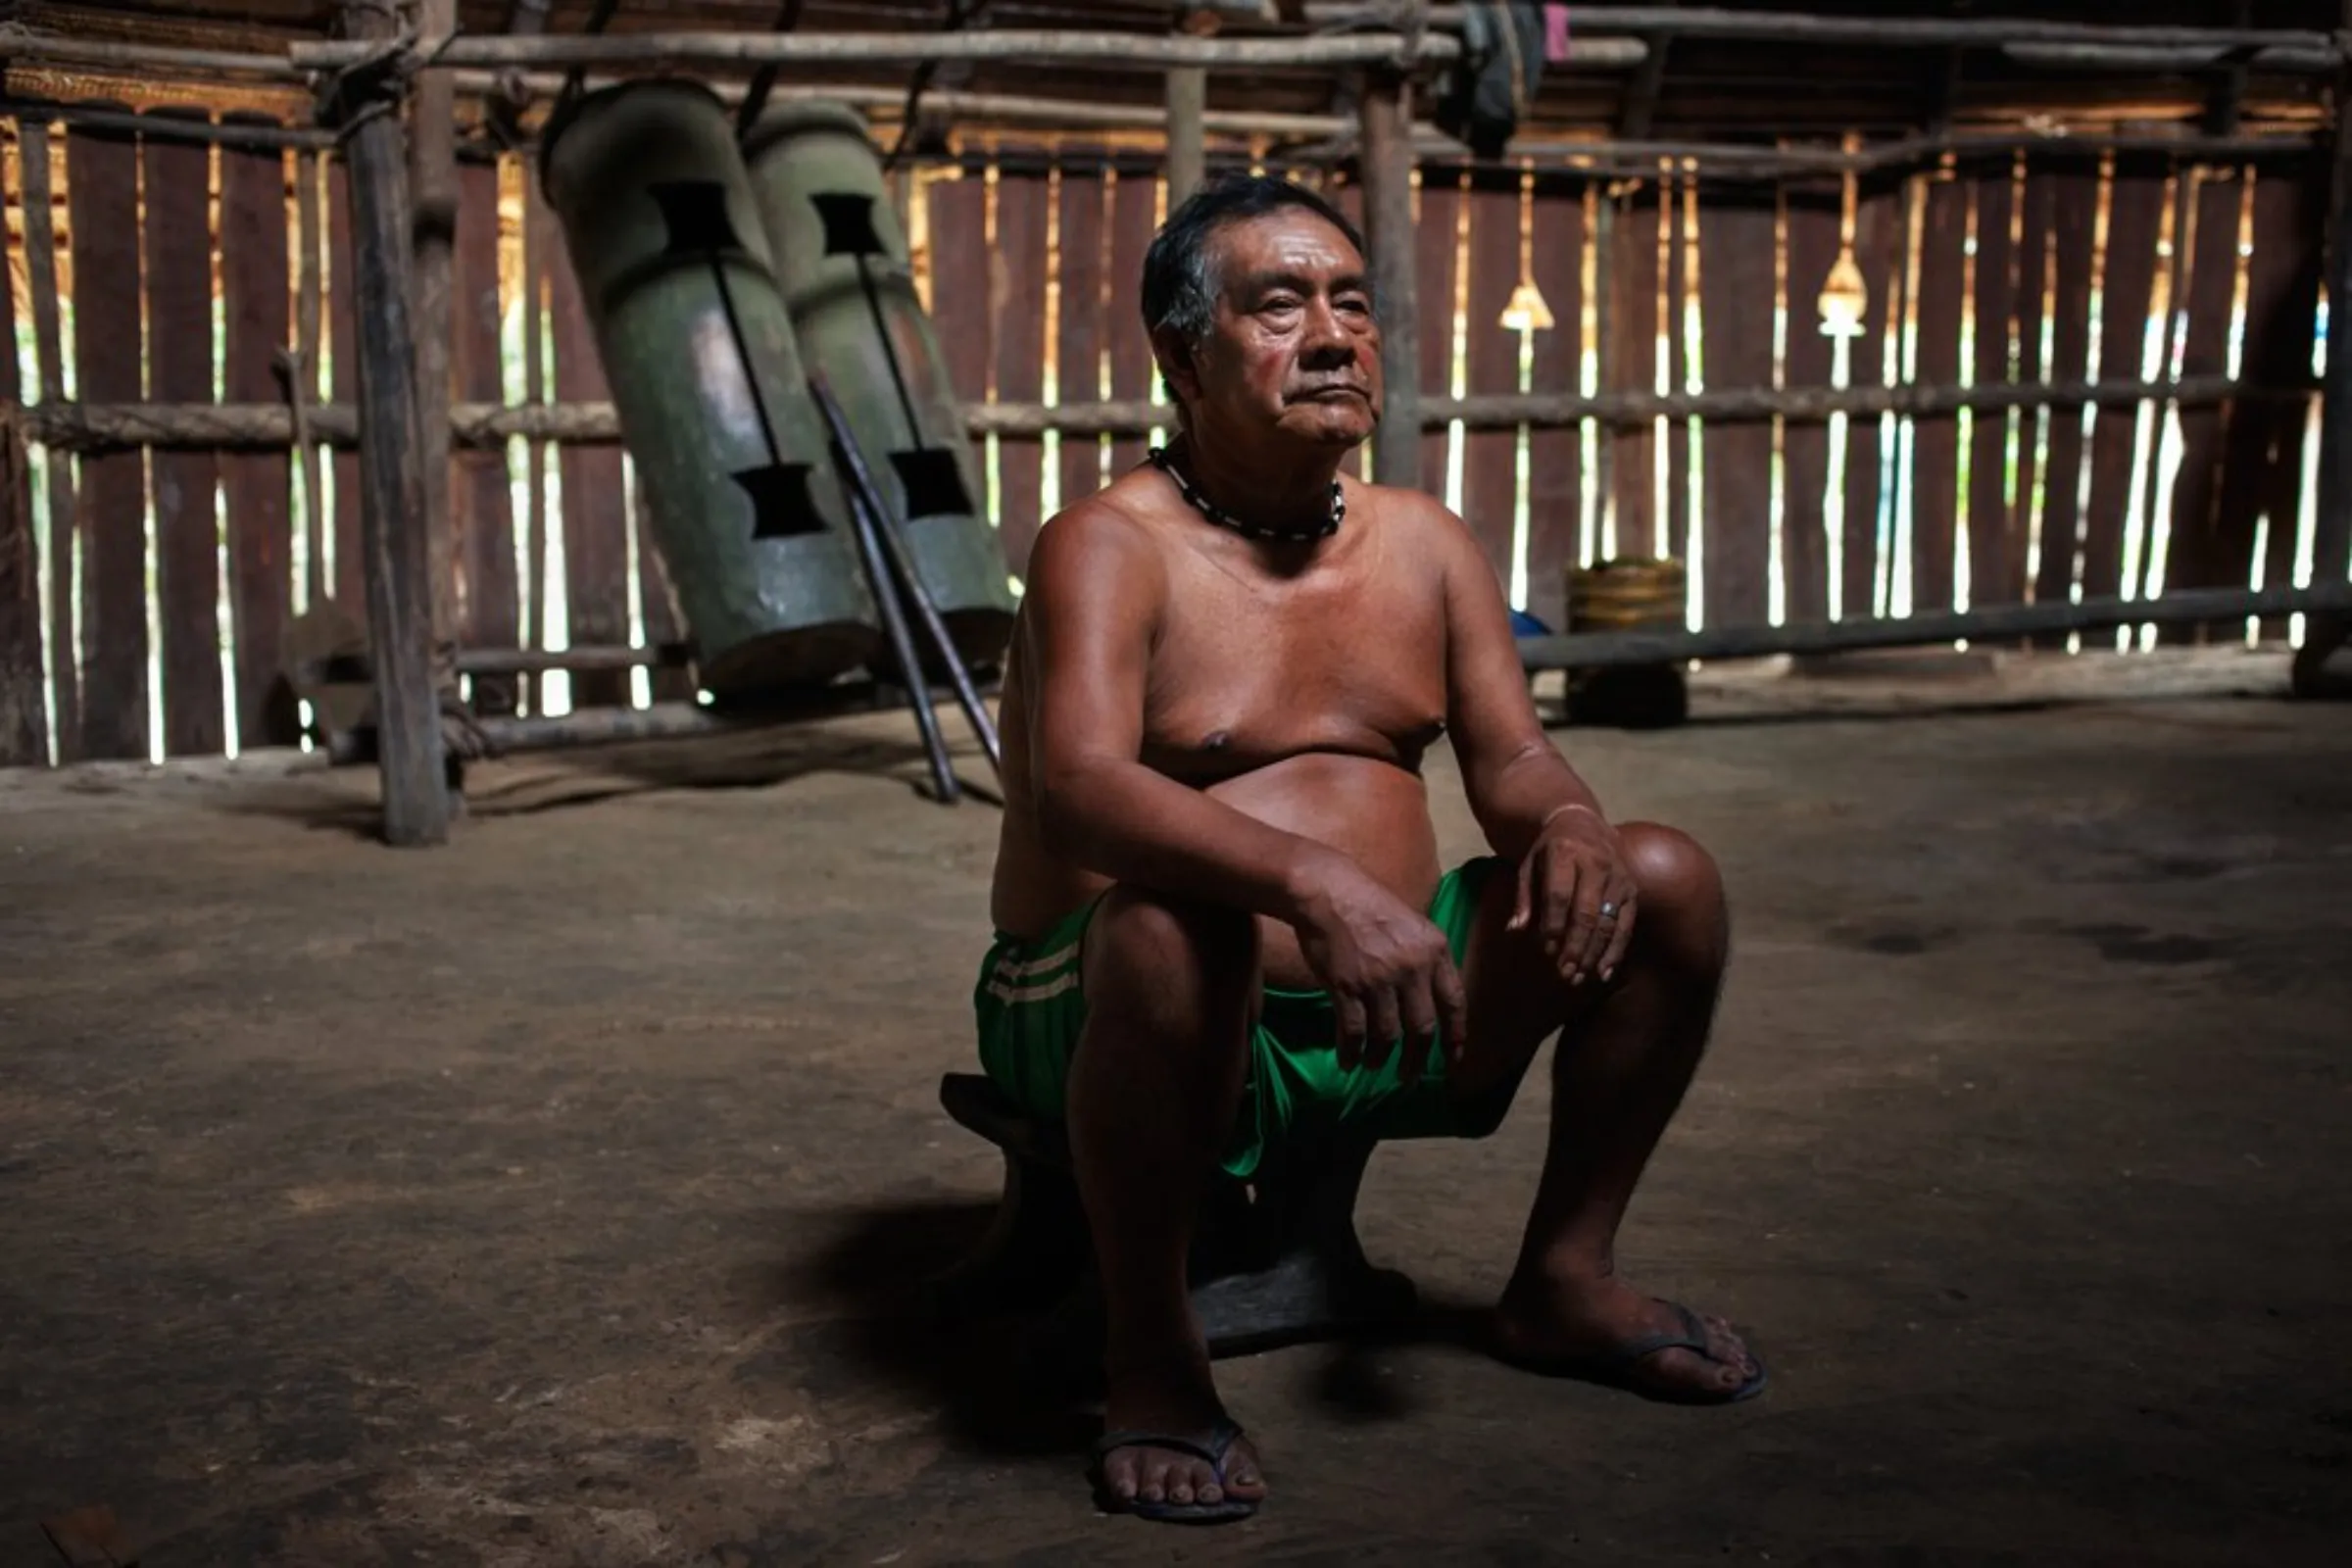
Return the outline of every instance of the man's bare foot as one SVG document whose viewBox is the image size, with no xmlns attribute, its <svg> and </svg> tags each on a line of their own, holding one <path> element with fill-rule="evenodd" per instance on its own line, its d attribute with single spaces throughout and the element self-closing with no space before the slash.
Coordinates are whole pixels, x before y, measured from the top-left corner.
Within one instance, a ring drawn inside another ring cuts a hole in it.
<svg viewBox="0 0 2352 1568">
<path fill-rule="evenodd" d="M 1221 1467 L 1200 1451 L 1140 1441 L 1113 1446 L 1100 1460 L 1103 1488 L 1118 1504 L 1214 1505 L 1229 1502 L 1254 1504 L 1267 1494 L 1254 1445 L 1236 1432 L 1223 1453 Z M 1229 1421 L 1216 1396 L 1205 1358 L 1189 1356 L 1178 1362 L 1164 1361 L 1109 1371 L 1104 1425 L 1105 1434 L 1160 1434 L 1212 1453 Z"/>
<path fill-rule="evenodd" d="M 1514 1276 L 1494 1312 L 1496 1350 L 1504 1360 L 1530 1370 L 1604 1382 L 1658 1398 L 1686 1402 L 1726 1402 L 1757 1393 L 1763 1376 L 1760 1364 L 1727 1321 L 1651 1298 L 1609 1276 L 1564 1280 Z M 1642 1351 L 1642 1345 L 1668 1342 L 1664 1347 Z"/>
</svg>

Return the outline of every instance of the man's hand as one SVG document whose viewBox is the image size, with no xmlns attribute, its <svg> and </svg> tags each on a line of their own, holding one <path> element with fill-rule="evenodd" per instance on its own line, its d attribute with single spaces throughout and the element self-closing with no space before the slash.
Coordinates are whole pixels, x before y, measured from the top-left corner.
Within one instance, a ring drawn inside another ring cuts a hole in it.
<svg viewBox="0 0 2352 1568">
<path fill-rule="evenodd" d="M 1422 913 L 1408 906 L 1348 857 L 1335 853 L 1316 861 L 1295 922 L 1304 956 L 1333 998 L 1338 1028 L 1337 1053 L 1343 1068 L 1381 1067 L 1400 1038 L 1404 1046 L 1398 1075 L 1407 1085 L 1421 1078 L 1441 1030 L 1449 1061 L 1458 1062 L 1467 1035 L 1466 995 L 1445 935 Z"/>
<path fill-rule="evenodd" d="M 1568 806 L 1548 816 L 1519 867 L 1517 898 L 1508 928 L 1517 932 L 1536 924 L 1562 977 L 1579 986 L 1592 974 L 1610 981 L 1626 952 L 1635 924 L 1637 886 L 1615 833 L 1596 812 L 1583 806 Z"/>
</svg>

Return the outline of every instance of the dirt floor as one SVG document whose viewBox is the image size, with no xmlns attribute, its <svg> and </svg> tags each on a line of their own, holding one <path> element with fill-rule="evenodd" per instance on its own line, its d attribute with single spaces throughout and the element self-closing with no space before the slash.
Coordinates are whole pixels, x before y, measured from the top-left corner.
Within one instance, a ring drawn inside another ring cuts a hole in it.
<svg viewBox="0 0 2352 1568">
<path fill-rule="evenodd" d="M 1766 1397 L 1734 1410 L 1683 1410 L 1516 1375 L 1437 1335 L 1385 1348 L 1299 1348 L 1225 1365 L 1230 1403 L 1263 1440 L 1277 1493 L 1253 1523 L 1210 1534 L 1099 1516 L 1082 1477 L 1091 1417 L 1013 1400 L 1004 1335 L 945 1335 L 914 1313 L 919 1283 L 978 1234 L 1000 1178 L 996 1154 L 937 1109 L 938 1076 L 970 1066 L 967 1020 L 997 812 L 921 802 L 910 725 L 886 714 L 717 741 L 510 760 L 477 770 L 473 813 L 445 852 L 397 854 L 368 841 L 370 776 L 275 755 L 199 765 L 0 775 L 0 1565 L 52 1561 L 37 1521 L 75 1505 L 111 1506 L 145 1564 L 1446 1563 L 2323 1563 L 2352 1540 L 2352 1372 L 2335 1352 L 2352 1277 L 2352 707 L 2284 702 L 2282 660 L 2231 654 L 1820 678 L 1764 670 L 1702 678 L 1691 725 L 1666 733 L 1556 732 L 1615 811 L 1688 826 L 1727 866 L 1738 945 L 1718 1044 L 1637 1203 L 1624 1245 L 1629 1274 L 1749 1329 L 1774 1375 Z M 1390 1146 L 1374 1160 L 1361 1225 L 1374 1259 L 1407 1268 L 1440 1308 L 1480 1304 L 1506 1269 L 1544 1135 L 1541 1072 L 1500 1135 L 1479 1146 Z M 1448 762 L 1431 776 L 1448 854 L 1478 848 Z"/>
</svg>

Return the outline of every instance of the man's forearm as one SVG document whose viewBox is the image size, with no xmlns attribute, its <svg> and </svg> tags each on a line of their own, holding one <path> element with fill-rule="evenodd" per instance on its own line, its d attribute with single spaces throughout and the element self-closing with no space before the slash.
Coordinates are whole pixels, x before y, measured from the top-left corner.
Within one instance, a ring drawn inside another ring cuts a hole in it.
<svg viewBox="0 0 2352 1568">
<path fill-rule="evenodd" d="M 1515 860 L 1529 852 L 1547 820 L 1569 808 L 1581 808 L 1606 821 L 1597 797 L 1557 751 L 1547 744 L 1528 748 L 1497 768 L 1490 780 L 1472 782 L 1471 801 L 1473 810 L 1494 854 Z"/>
<path fill-rule="evenodd" d="M 1037 809 L 1040 832 L 1049 849 L 1084 868 L 1120 882 L 1240 908 L 1295 923 L 1299 915 L 1314 860 L 1335 854 L 1325 846 L 1274 827 L 1137 762 L 1108 761 L 1066 769 L 1059 777 L 1040 781 Z"/>
</svg>

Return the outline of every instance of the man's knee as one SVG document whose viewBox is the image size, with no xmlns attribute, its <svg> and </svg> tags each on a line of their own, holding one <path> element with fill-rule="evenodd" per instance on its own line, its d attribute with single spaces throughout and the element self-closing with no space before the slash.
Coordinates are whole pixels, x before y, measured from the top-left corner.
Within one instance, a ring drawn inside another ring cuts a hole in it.
<svg viewBox="0 0 2352 1568">
<path fill-rule="evenodd" d="M 1683 967 L 1720 970 L 1728 950 L 1728 908 L 1722 876 L 1713 857 L 1693 839 L 1679 830 L 1656 823 L 1635 822 L 1622 825 L 1618 834 L 1640 897 L 1635 941 Z"/>
<path fill-rule="evenodd" d="M 1248 911 L 1120 885 L 1103 897 L 1088 929 L 1085 946 L 1085 987 L 1092 1006 L 1116 998 L 1184 1002 L 1212 1007 L 1252 1003 L 1259 983 L 1259 935 L 1256 920 Z"/>
</svg>

